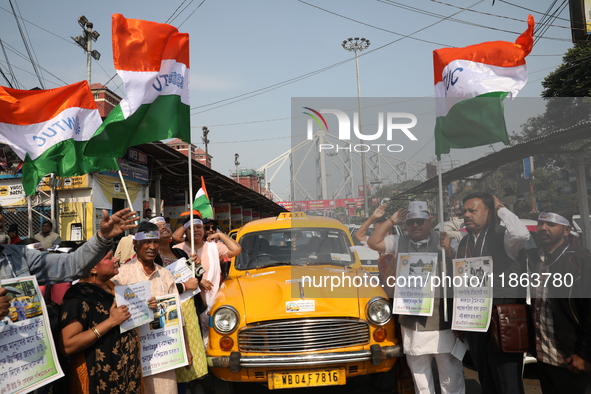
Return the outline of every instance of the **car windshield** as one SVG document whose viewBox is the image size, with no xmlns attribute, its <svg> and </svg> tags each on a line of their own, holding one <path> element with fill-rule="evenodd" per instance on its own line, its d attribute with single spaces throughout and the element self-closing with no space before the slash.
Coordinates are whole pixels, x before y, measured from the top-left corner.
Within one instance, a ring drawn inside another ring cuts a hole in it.
<svg viewBox="0 0 591 394">
<path fill-rule="evenodd" d="M 313 228 L 294 228 L 273 230 L 249 233 L 242 237 L 239 242 L 242 248 L 242 253 L 236 258 L 236 268 L 242 270 L 284 265 L 314 265 L 327 264 L 341 266 L 349 266 L 354 262 L 354 258 L 349 249 L 349 242 L 345 233 L 337 229 Z"/>
</svg>

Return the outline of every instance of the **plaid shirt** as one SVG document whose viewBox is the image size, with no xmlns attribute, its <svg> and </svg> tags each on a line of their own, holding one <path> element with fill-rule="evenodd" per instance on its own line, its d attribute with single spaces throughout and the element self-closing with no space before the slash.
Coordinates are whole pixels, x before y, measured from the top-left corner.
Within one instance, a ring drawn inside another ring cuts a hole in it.
<svg viewBox="0 0 591 394">
<path fill-rule="evenodd" d="M 563 353 L 559 348 L 555 332 L 552 306 L 548 299 L 548 291 L 549 287 L 544 286 L 543 280 L 539 287 L 532 287 L 532 295 L 535 299 L 534 319 L 537 360 L 555 366 L 566 366 L 565 360 L 568 356 Z M 540 278 L 543 278 L 542 274 L 547 273 L 551 273 L 550 264 L 554 262 L 561 257 L 561 251 L 555 251 L 550 256 L 546 255 L 542 248 L 538 251 L 539 261 L 535 262 L 536 272 L 540 274 Z"/>
</svg>

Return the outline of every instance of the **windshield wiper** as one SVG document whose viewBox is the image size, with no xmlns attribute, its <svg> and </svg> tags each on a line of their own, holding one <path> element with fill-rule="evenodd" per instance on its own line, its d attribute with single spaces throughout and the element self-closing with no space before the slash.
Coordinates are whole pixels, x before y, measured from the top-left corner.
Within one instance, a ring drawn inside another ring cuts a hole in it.
<svg viewBox="0 0 591 394">
<path fill-rule="evenodd" d="M 270 267 L 277 266 L 291 265 L 291 263 L 289 262 L 273 262 L 275 263 L 270 263 L 265 265 L 254 267 L 252 268 L 257 270 Z"/>
<path fill-rule="evenodd" d="M 341 267 L 345 267 L 346 266 L 338 262 L 332 261 L 309 261 L 305 264 L 308 265 L 332 265 Z"/>
</svg>

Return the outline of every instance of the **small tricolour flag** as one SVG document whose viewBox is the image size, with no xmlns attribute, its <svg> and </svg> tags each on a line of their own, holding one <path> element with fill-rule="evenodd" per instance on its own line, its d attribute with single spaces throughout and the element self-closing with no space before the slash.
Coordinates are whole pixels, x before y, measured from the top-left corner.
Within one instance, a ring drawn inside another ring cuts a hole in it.
<svg viewBox="0 0 591 394">
<path fill-rule="evenodd" d="M 75 84 L 48 90 L 19 90 L 0 87 L 0 141 L 10 146 L 23 162 L 22 167 L 22 184 L 27 195 L 33 195 L 39 182 L 46 174 L 53 173 L 62 177 L 67 177 L 102 171 L 110 171 L 120 169 L 115 158 L 84 157 L 84 147 L 102 122 L 98 109 L 87 82 L 82 81 Z"/>
<path fill-rule="evenodd" d="M 504 115 L 503 101 L 505 97 L 515 97 L 527 81 L 527 69 L 525 57 L 532 51 L 534 20 L 531 14 L 528 18 L 528 29 L 513 43 L 502 41 L 486 42 L 462 48 L 443 48 L 434 51 L 434 76 L 436 103 L 436 122 L 435 131 L 436 153 L 440 160 L 441 154 L 449 153 L 451 148 L 468 148 L 500 142 L 509 144 Z"/>
<path fill-rule="evenodd" d="M 86 148 L 85 153 L 90 156 L 100 156 L 123 157 L 129 147 L 145 143 L 172 138 L 179 138 L 186 142 L 190 142 L 189 76 L 189 35 L 178 31 L 175 27 L 165 24 L 133 19 L 126 19 L 122 14 L 113 14 L 112 19 L 113 49 L 114 65 L 125 86 L 126 96 L 117 107 L 112 110 Z"/>
<path fill-rule="evenodd" d="M 205 178 L 201 177 L 201 183 L 202 183 L 201 187 L 195 195 L 195 199 L 193 203 L 193 209 L 199 211 L 202 218 L 213 218 L 213 212 L 210 201 L 208 197 L 207 191 L 205 185 L 204 179 Z"/>
</svg>

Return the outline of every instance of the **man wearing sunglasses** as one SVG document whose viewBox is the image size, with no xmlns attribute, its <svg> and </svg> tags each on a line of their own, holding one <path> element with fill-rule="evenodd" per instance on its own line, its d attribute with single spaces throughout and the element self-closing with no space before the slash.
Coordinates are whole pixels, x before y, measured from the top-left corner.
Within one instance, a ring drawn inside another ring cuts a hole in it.
<svg viewBox="0 0 591 394">
<path fill-rule="evenodd" d="M 412 373 L 416 393 L 435 393 L 434 381 L 432 369 L 432 360 L 436 361 L 440 379 L 441 392 L 448 393 L 465 393 L 465 386 L 462 362 L 451 354 L 456 341 L 455 335 L 451 329 L 451 315 L 445 323 L 444 314 L 444 304 L 441 299 L 441 289 L 436 289 L 432 316 L 421 316 L 399 315 L 398 319 L 403 333 L 403 346 L 407 362 Z M 440 242 L 439 233 L 431 230 L 431 217 L 425 201 L 414 201 L 409 203 L 408 210 L 400 209 L 387 219 L 388 226 L 384 225 L 377 228 L 368 240 L 368 246 L 381 253 L 387 253 L 396 255 L 400 253 L 439 253 L 438 247 Z M 394 225 L 400 225 L 405 221 L 407 235 L 386 235 L 386 231 Z M 448 261 L 447 272 L 451 272 L 451 261 Z M 441 276 L 441 270 L 438 264 L 436 275 Z"/>
<path fill-rule="evenodd" d="M 203 220 L 204 236 L 206 239 L 211 235 L 216 233 L 218 229 L 218 222 L 213 218 L 204 218 Z"/>
</svg>

